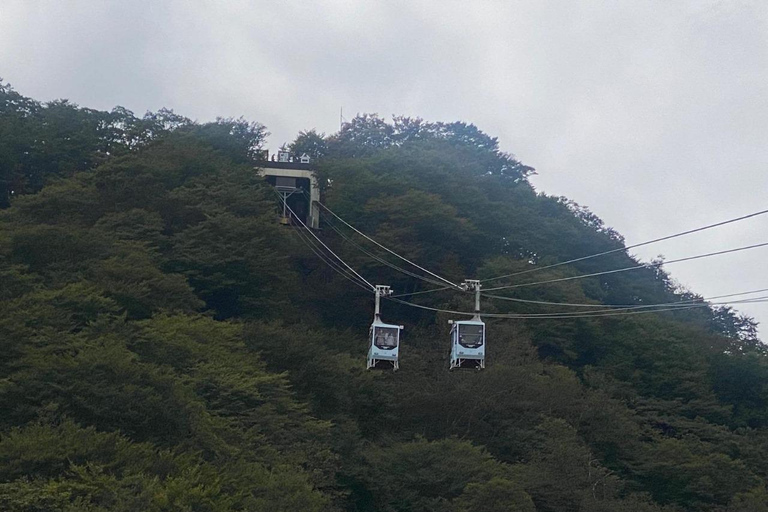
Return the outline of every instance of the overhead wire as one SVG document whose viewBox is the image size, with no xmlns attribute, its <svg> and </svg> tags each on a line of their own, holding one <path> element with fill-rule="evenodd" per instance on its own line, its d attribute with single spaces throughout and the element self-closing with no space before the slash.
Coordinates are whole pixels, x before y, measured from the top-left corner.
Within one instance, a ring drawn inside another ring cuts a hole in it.
<svg viewBox="0 0 768 512">
<path fill-rule="evenodd" d="M 440 283 L 404 269 L 370 252 L 355 242 L 329 221 L 327 216 L 325 216 L 328 225 L 343 238 L 358 249 L 377 261 L 393 269 L 410 276 L 439 286 Z M 410 296 L 444 290 L 457 289 L 461 291 L 465 291 L 459 286 L 451 282 L 449 286 L 444 286 L 434 289 L 392 295 L 393 298 L 406 296 Z M 317 201 L 315 201 L 327 211 L 343 222 L 354 230 L 355 228 L 342 219 L 325 205 Z M 307 192 L 303 190 L 305 196 L 312 201 Z M 384 247 L 389 252 L 391 252 L 402 259 L 404 258 Z M 358 229 L 354 231 L 362 234 Z M 433 274 L 425 269 L 427 273 Z M 381 245 L 374 241 L 377 245 Z M 412 264 L 409 260 L 405 260 Z"/>
<path fill-rule="evenodd" d="M 340 257 L 323 242 L 316 234 L 312 232 L 287 204 L 287 200 L 281 196 L 276 190 L 276 194 L 284 204 L 285 208 L 291 213 L 292 217 L 296 219 L 301 225 L 309 233 L 330 253 L 340 262 L 353 274 L 369 287 L 372 292 L 376 290 L 375 286 L 365 279 Z"/>
<path fill-rule="evenodd" d="M 751 294 L 768 291 L 767 288 L 745 292 L 673 302 L 652 304 L 632 304 L 620 305 L 565 303 L 559 302 L 539 301 L 514 298 L 482 293 L 484 297 L 511 301 L 515 302 L 557 306 L 587 307 L 602 308 L 588 313 L 591 317 L 595 313 L 616 311 L 620 309 L 625 311 L 630 310 L 656 308 L 667 306 L 677 309 L 692 303 L 698 303 L 714 299 Z M 348 237 L 331 222 L 325 219 L 329 226 L 351 244 L 377 261 L 416 278 L 427 279 L 399 267 L 369 252 Z M 580 314 L 575 312 L 557 312 L 555 313 L 527 314 L 531 316 L 545 316 L 549 317 L 555 315 L 565 317 Z M 411 294 L 394 295 L 390 298 L 398 298 L 405 295 L 416 295 L 421 292 L 415 292 Z M 643 267 L 648 265 L 641 265 L 637 267 Z M 432 284 L 438 284 L 431 280 Z M 444 290 L 451 287 L 443 287 Z"/>
<path fill-rule="evenodd" d="M 627 309 L 632 308 L 636 309 L 641 308 L 646 308 L 661 305 L 675 304 L 675 302 L 671 303 L 657 304 L 596 304 L 574 303 L 547 301 L 533 300 L 502 296 L 498 295 L 481 293 L 483 297 L 520 303 L 544 305 L 576 307 L 589 308 L 622 308 Z M 697 298 L 680 301 L 677 303 L 687 303 L 704 301 L 713 299 L 724 298 L 741 295 L 746 295 L 768 291 L 767 288 L 745 292 L 735 293 L 703 298 Z"/>
<path fill-rule="evenodd" d="M 357 249 L 376 261 L 406 275 L 422 280 L 431 284 L 440 285 L 441 283 L 435 280 L 427 278 L 416 273 L 409 271 L 390 262 L 369 251 L 357 243 L 348 236 L 334 224 L 329 220 L 326 214 L 325 219 L 326 223 L 341 237 Z"/>
<path fill-rule="evenodd" d="M 367 235 L 343 219 L 320 201 L 315 201 L 317 204 L 349 228 L 372 243 L 391 254 L 424 272 L 434 277 L 453 288 L 458 289 L 462 289 L 459 285 L 423 267 L 383 245 L 371 237 Z"/>
<path fill-rule="evenodd" d="M 369 251 L 357 243 L 348 236 L 333 223 L 329 219 L 327 215 L 323 216 L 322 212 L 320 212 L 321 216 L 325 218 L 325 222 L 329 226 L 340 236 L 346 241 L 359 250 L 371 258 L 395 270 L 415 278 L 423 280 L 432 284 L 442 284 L 438 282 L 409 271 L 390 262 Z M 302 189 L 302 191 L 307 198 L 311 200 L 306 191 Z"/>
<path fill-rule="evenodd" d="M 329 266 L 333 270 L 338 273 L 343 277 L 351 282 L 355 285 L 369 292 L 371 291 L 370 289 L 352 274 L 322 253 L 317 247 L 317 246 L 312 240 L 301 233 L 301 229 L 296 229 L 294 231 L 302 242 L 321 260 Z"/>
<path fill-rule="evenodd" d="M 293 230 L 297 236 L 316 256 L 333 270 L 357 286 L 367 291 L 370 291 L 368 287 L 353 274 L 351 273 L 345 268 L 334 261 L 328 256 L 324 254 L 317 244 L 309 237 L 301 233 L 303 228 L 300 228 Z"/>
<path fill-rule="evenodd" d="M 639 243 L 602 252 L 544 266 L 481 280 L 481 282 L 487 282 L 521 275 L 553 268 L 606 255 L 629 250 L 635 248 L 644 246 L 707 230 L 758 216 L 763 215 L 768 213 L 768 209 L 766 209 L 716 223 L 673 234 Z"/>
<path fill-rule="evenodd" d="M 768 295 L 754 298 L 736 301 L 722 302 L 715 302 L 696 304 L 691 304 L 684 306 L 638 311 L 615 311 L 608 313 L 599 313 L 595 314 L 581 313 L 576 315 L 534 314 L 514 314 L 492 313 L 479 313 L 480 317 L 514 319 L 569 319 L 592 318 L 630 315 L 654 313 L 668 311 L 675 311 L 729 304 L 756 303 L 768 302 Z M 461 315 L 472 316 L 478 315 L 474 312 L 461 311 L 438 308 L 417 304 L 392 297 L 387 297 L 388 300 L 408 306 L 431 311 Z"/>
<path fill-rule="evenodd" d="M 606 255 L 629 250 L 635 248 L 703 231 L 758 216 L 768 213 L 768 210 L 762 210 L 749 214 L 693 229 L 658 238 L 632 245 L 577 258 L 549 265 L 480 280 L 482 283 L 512 277 L 553 268 Z M 393 296 L 392 298 L 432 293 L 446 290 L 450 287 L 441 287 L 410 293 L 405 293 Z M 641 268 L 648 267 L 647 263 L 633 267 L 605 272 L 610 273 L 619 272 L 636 268 Z M 508 288 L 506 287 L 497 287 L 486 290 L 488 291 Z M 599 273 L 586 276 L 602 275 Z M 672 263 L 675 261 L 669 261 L 665 263 Z"/>
<path fill-rule="evenodd" d="M 768 298 L 768 296 L 742 299 L 734 302 L 719 302 L 713 303 L 707 299 L 703 299 L 699 301 L 682 301 L 666 303 L 662 303 L 625 308 L 609 308 L 600 310 L 582 311 L 575 311 L 536 313 L 525 313 L 529 318 L 542 317 L 554 317 L 563 318 L 585 316 L 596 316 L 600 313 L 627 312 L 633 311 L 646 310 L 650 312 L 657 311 L 662 311 L 678 309 L 687 309 L 692 306 L 698 307 L 713 304 L 746 303 L 755 300 L 760 300 Z"/>
<path fill-rule="evenodd" d="M 495 287 L 486 289 L 485 292 L 499 290 L 533 286 L 558 282 L 575 280 L 628 271 L 643 268 L 652 268 L 659 267 L 663 265 L 676 263 L 736 252 L 768 246 L 768 242 L 720 251 L 713 252 L 661 262 L 644 264 L 605 271 L 540 281 Z"/>
<path fill-rule="evenodd" d="M 448 286 L 443 286 L 443 287 L 425 290 L 416 291 L 408 293 L 404 293 L 390 296 L 391 298 L 395 298 L 407 296 L 412 296 L 425 294 L 452 289 L 452 287 Z M 463 291 L 465 290 L 460 290 Z"/>
<path fill-rule="evenodd" d="M 643 313 L 703 307 L 719 303 L 703 303 L 710 299 L 757 293 L 768 289 L 747 292 L 669 303 L 638 305 L 607 305 L 560 303 L 544 301 L 532 301 L 483 293 L 490 298 L 537 304 L 605 308 L 584 313 L 574 312 L 564 312 L 517 315 L 499 314 L 486 314 L 482 315 L 504 318 L 572 318 L 602 316 L 612 316 L 616 314 Z M 401 296 L 422 294 L 455 288 L 464 291 L 461 287 L 407 259 L 379 243 L 344 220 L 323 204 L 316 200 L 318 205 L 322 207 L 336 219 L 357 233 L 381 248 L 425 272 L 449 284 L 440 288 L 392 296 L 387 299 L 419 308 L 461 314 L 473 315 L 474 313 L 443 310 L 399 300 Z M 759 244 L 709 253 L 662 262 L 640 265 L 584 275 L 492 288 L 487 291 L 530 286 L 597 276 L 643 268 L 654 268 L 665 264 L 686 261 L 762 247 L 768 245 L 767 242 Z M 669 239 L 727 224 L 766 213 L 766 210 L 737 218 L 618 249 L 535 269 L 542 270 L 562 265 Z M 439 283 L 404 269 L 370 252 L 355 242 L 326 218 L 326 223 L 345 240 L 373 259 L 404 274 L 435 284 Z M 315 235 L 295 214 L 286 204 L 286 206 L 301 224 L 330 252 L 361 280 L 372 288 L 371 284 L 365 280 Z M 762 302 L 763 297 L 730 302 L 735 303 Z M 338 271 L 344 269 L 337 269 L 318 252 L 312 251 Z M 350 278 L 344 271 L 340 273 L 345 277 Z M 649 311 L 634 311 L 647 308 Z M 484 282 L 499 278 L 488 278 Z M 658 309 L 662 306 L 671 306 L 667 308 Z M 355 284 L 362 285 L 351 278 Z M 515 274 L 529 273 L 526 271 Z"/>
</svg>

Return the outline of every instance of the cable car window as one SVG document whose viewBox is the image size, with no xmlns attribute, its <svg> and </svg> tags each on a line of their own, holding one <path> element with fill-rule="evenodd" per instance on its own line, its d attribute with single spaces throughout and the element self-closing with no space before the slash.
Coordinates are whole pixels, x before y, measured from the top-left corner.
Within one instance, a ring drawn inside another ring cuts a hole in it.
<svg viewBox="0 0 768 512">
<path fill-rule="evenodd" d="M 387 349 L 391 349 L 397 346 L 398 328 L 376 327 L 374 337 L 374 343 L 378 348 Z"/>
<path fill-rule="evenodd" d="M 467 348 L 477 348 L 483 344 L 483 330 L 484 326 L 480 325 L 473 325 L 459 324 L 459 344 Z"/>
</svg>

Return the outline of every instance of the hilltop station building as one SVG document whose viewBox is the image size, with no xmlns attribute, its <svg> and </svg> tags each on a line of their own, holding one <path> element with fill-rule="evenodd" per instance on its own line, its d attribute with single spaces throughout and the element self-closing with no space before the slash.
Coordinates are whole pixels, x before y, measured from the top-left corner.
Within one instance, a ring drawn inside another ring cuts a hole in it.
<svg viewBox="0 0 768 512">
<path fill-rule="evenodd" d="M 289 225 L 296 222 L 291 210 L 300 221 L 310 228 L 319 229 L 319 208 L 320 192 L 317 180 L 309 157 L 305 154 L 297 159 L 292 158 L 289 152 L 279 152 L 270 159 L 267 151 L 263 151 L 262 156 L 263 163 L 257 167 L 258 174 L 265 177 L 268 182 L 277 190 L 285 204 L 280 206 L 281 216 L 280 222 Z"/>
</svg>

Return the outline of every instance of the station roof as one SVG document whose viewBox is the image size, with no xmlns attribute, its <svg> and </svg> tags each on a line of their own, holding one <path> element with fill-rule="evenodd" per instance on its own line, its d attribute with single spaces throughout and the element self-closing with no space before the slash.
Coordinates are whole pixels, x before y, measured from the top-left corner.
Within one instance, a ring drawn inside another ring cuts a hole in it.
<svg viewBox="0 0 768 512">
<path fill-rule="evenodd" d="M 298 162 L 287 162 L 267 161 L 257 162 L 256 167 L 264 169 L 281 169 L 304 170 L 313 171 L 314 169 L 311 164 L 306 164 Z"/>
</svg>

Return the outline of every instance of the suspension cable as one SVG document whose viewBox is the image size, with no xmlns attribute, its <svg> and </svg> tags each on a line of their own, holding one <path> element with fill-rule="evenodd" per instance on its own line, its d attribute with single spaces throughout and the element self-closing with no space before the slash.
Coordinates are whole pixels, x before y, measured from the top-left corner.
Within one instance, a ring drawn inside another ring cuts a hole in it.
<svg viewBox="0 0 768 512">
<path fill-rule="evenodd" d="M 657 268 L 663 265 L 704 258 L 719 255 L 737 252 L 761 247 L 768 246 L 768 242 L 715 252 L 698 255 L 661 262 L 644 264 L 605 271 L 541 281 L 502 286 L 487 289 L 486 291 L 494 291 L 498 290 L 532 286 L 580 279 L 628 271 L 643 268 Z"/>
<path fill-rule="evenodd" d="M 746 295 L 768 291 L 768 288 L 750 291 L 702 298 L 689 299 L 677 302 L 664 303 L 660 304 L 596 304 L 572 303 L 545 301 L 522 299 L 491 294 L 481 293 L 483 297 L 521 303 L 542 305 L 561 306 L 592 308 L 612 308 L 633 309 L 646 308 L 664 305 L 671 305 L 679 303 L 689 303 L 736 296 L 741 295 Z"/>
<path fill-rule="evenodd" d="M 404 293 L 390 296 L 391 298 L 395 298 L 407 296 L 412 296 L 430 293 L 442 291 L 447 290 L 453 288 L 449 286 L 443 286 L 443 287 L 431 289 L 412 292 L 408 293 Z M 465 290 L 460 290 L 463 291 Z"/>
<path fill-rule="evenodd" d="M 481 282 L 485 282 L 547 269 L 635 248 L 720 226 L 768 213 L 768 209 L 751 214 L 679 233 L 624 247 L 529 270 L 482 280 Z M 656 263 L 646 264 L 577 276 L 491 288 L 486 291 L 491 291 L 579 279 L 643 268 L 655 268 L 667 263 L 675 263 L 746 250 L 766 246 L 768 242 L 759 244 Z M 437 309 L 397 300 L 398 297 L 436 292 L 453 288 L 464 291 L 456 284 L 424 268 L 391 250 L 359 230 L 339 216 L 323 203 L 314 201 L 321 207 L 349 228 L 384 250 L 449 285 L 433 289 L 391 296 L 389 299 L 413 306 L 437 310 Z M 624 314 L 629 310 L 656 308 L 663 306 L 674 306 L 669 309 L 688 309 L 682 304 L 708 300 L 706 299 L 695 299 L 673 303 L 646 305 L 623 305 L 575 304 L 525 300 L 489 294 L 484 294 L 486 297 L 517 302 L 582 307 L 615 308 L 589 311 L 587 316 L 596 316 L 595 313 L 608 312 L 615 312 L 619 307 Z M 404 269 L 366 250 L 347 236 L 326 218 L 329 226 L 347 241 L 362 252 L 377 261 L 407 275 L 435 284 L 439 283 Z M 286 204 L 286 206 L 302 225 L 308 231 L 335 257 L 360 279 L 373 289 L 371 284 L 361 276 L 317 237 L 295 214 Z M 573 317 L 573 312 L 530 314 L 538 317 L 567 316 Z M 754 293 L 765 290 L 712 297 L 717 298 Z M 691 304 L 690 307 L 699 307 L 705 304 Z M 666 309 L 655 309 L 647 312 L 662 311 Z M 350 278 L 343 273 L 344 277 Z"/>
<path fill-rule="evenodd" d="M 308 236 L 302 233 L 303 228 L 298 228 L 293 230 L 299 238 L 310 250 L 314 254 L 334 271 L 357 286 L 362 288 L 367 291 L 372 291 L 363 282 L 348 270 L 339 264 L 330 257 L 322 252 L 322 250 L 320 246 Z"/>
<path fill-rule="evenodd" d="M 614 253 L 620 252 L 647 245 L 714 228 L 758 216 L 768 213 L 768 209 L 759 211 L 746 215 L 693 229 L 651 240 L 628 246 L 602 252 L 569 260 L 553 264 L 504 275 L 481 280 L 481 282 L 486 282 L 544 270 L 560 266 L 590 259 Z"/>
<path fill-rule="evenodd" d="M 369 251 L 354 241 L 329 220 L 326 214 L 325 219 L 327 224 L 346 241 L 359 250 L 373 259 L 397 271 L 412 277 L 422 280 L 431 284 L 440 285 L 442 284 L 435 280 L 427 278 L 398 266 L 388 261 Z"/>
<path fill-rule="evenodd" d="M 288 205 L 286 200 L 276 191 L 275 192 L 293 216 L 301 225 L 305 229 L 327 250 L 350 271 L 373 291 L 377 290 L 372 284 L 365 279 L 324 243 L 315 233 L 310 230 Z"/>
<path fill-rule="evenodd" d="M 547 313 L 524 313 L 527 318 L 548 317 L 566 318 L 573 317 L 578 317 L 601 316 L 600 313 L 627 312 L 645 310 L 649 312 L 658 311 L 665 311 L 679 309 L 688 309 L 691 307 L 707 306 L 713 304 L 748 303 L 757 300 L 768 299 L 768 296 L 758 296 L 760 297 L 740 299 L 738 301 L 726 302 L 711 302 L 704 299 L 698 302 L 688 301 L 680 301 L 676 303 L 662 303 L 636 307 L 613 309 L 608 309 L 585 311 L 551 312 Z"/>
<path fill-rule="evenodd" d="M 604 313 L 592 314 L 584 313 L 577 315 L 563 316 L 565 315 L 546 314 L 539 316 L 524 314 L 478 313 L 481 317 L 512 319 L 569 319 L 592 318 L 614 316 L 620 316 L 653 313 L 667 311 L 676 311 L 696 308 L 709 307 L 713 305 L 759 303 L 768 302 L 768 295 L 754 298 L 736 301 L 701 304 L 692 304 L 684 306 L 640 311 L 614 311 L 610 313 Z M 437 312 L 471 316 L 475 316 L 477 313 L 473 312 L 450 310 L 421 305 L 402 300 L 397 298 L 387 297 L 387 299 L 401 304 L 421 309 Z"/>
<path fill-rule="evenodd" d="M 340 217 L 324 204 L 319 201 L 315 201 L 315 202 L 338 220 L 364 238 L 393 255 L 399 258 L 422 271 L 434 277 L 455 289 L 461 289 L 459 285 L 430 271 L 388 248 L 356 228 Z"/>
<path fill-rule="evenodd" d="M 347 270 L 325 255 L 317 248 L 318 246 L 312 240 L 312 239 L 301 233 L 302 229 L 301 228 L 294 230 L 294 231 L 302 242 L 322 261 L 328 265 L 333 270 L 352 283 L 368 292 L 372 291 L 352 274 Z"/>
</svg>

